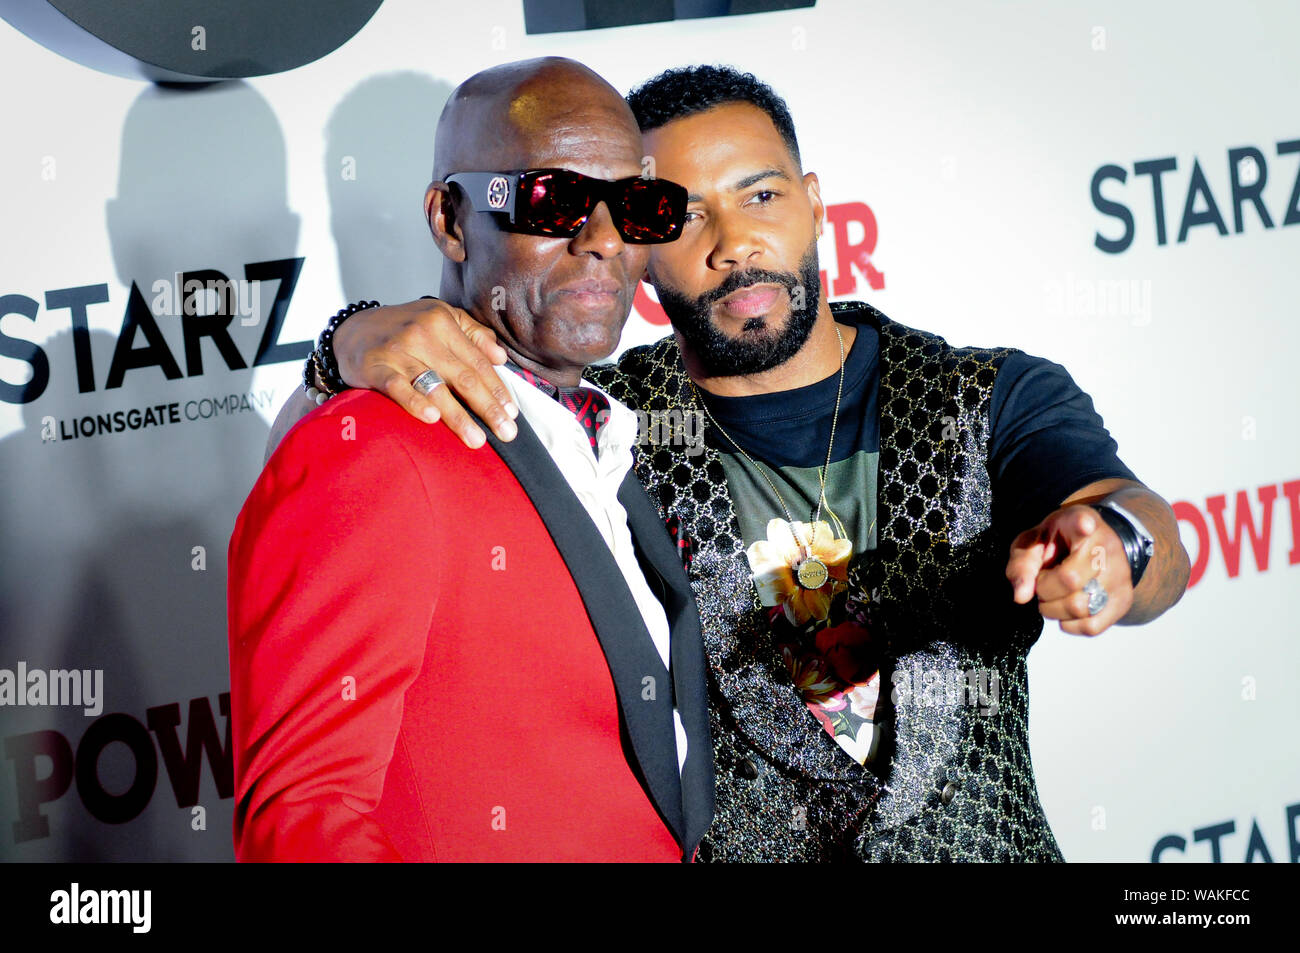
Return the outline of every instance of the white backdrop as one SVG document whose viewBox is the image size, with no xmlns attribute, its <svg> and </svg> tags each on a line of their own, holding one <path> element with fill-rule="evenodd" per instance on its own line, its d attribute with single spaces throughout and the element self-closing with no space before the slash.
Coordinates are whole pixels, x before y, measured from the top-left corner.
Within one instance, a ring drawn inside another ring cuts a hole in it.
<svg viewBox="0 0 1300 953">
<path fill-rule="evenodd" d="M 304 260 L 273 344 L 306 341 L 348 299 L 403 300 L 437 290 L 437 257 L 419 216 L 438 111 L 453 85 L 490 64 L 550 53 L 581 59 L 624 90 L 669 65 L 722 61 L 753 71 L 789 100 L 807 167 L 848 224 L 823 238 L 822 261 L 841 298 L 864 297 L 896 320 L 943 334 L 956 344 L 1013 345 L 1063 363 L 1095 401 L 1133 471 L 1177 506 L 1197 575 L 1182 603 L 1156 623 L 1084 640 L 1049 625 L 1030 658 L 1032 747 L 1044 807 L 1069 861 L 1149 860 L 1163 840 L 1162 861 L 1300 861 L 1300 626 L 1293 611 L 1300 559 L 1300 432 L 1294 374 L 1300 349 L 1300 151 L 1294 92 L 1300 88 L 1300 7 L 1278 2 L 1248 8 L 1186 3 L 879 3 L 821 0 L 810 10 L 527 37 L 519 0 L 388 0 L 354 39 L 326 58 L 286 74 L 178 92 L 96 73 L 52 54 L 0 21 L 0 486 L 0 670 L 102 670 L 100 706 L 0 706 L 0 856 L 13 859 L 230 859 L 231 801 L 220 770 L 226 725 L 225 548 L 236 514 L 257 475 L 269 422 L 300 376 L 298 359 L 252 366 L 295 258 Z M 263 262 L 260 307 L 224 341 L 193 336 L 156 304 L 155 282 L 210 268 L 236 279 Z M 154 425 L 69 440 L 81 417 L 154 408 Z M 1134 164 L 1173 158 L 1161 178 L 1166 236 L 1158 242 L 1152 180 Z M 49 380 L 37 399 L 17 402 L 40 359 L 24 341 L 40 346 Z M 650 341 L 665 330 L 634 315 L 623 343 Z M 1115 254 L 1095 244 L 1124 236 L 1123 214 L 1106 201 L 1131 210 L 1132 242 Z M 1093 176 L 1106 165 L 1124 170 L 1106 177 L 1093 204 Z M 74 334 L 74 300 L 83 301 L 85 335 Z M 127 313 L 147 326 L 120 341 Z M 864 235 L 865 204 L 879 234 Z M 1234 222 L 1234 174 L 1243 224 Z"/>
</svg>

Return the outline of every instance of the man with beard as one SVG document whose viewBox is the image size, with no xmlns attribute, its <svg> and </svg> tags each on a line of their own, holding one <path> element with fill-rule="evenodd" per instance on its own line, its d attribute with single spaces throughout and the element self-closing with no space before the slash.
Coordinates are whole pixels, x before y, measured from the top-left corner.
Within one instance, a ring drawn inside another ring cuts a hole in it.
<svg viewBox="0 0 1300 953">
<path fill-rule="evenodd" d="M 678 541 L 700 606 L 708 660 L 717 785 L 715 819 L 699 853 L 702 860 L 1061 860 L 1061 854 L 1039 803 L 1028 749 L 1026 656 L 1048 617 L 1081 636 L 1148 621 L 1176 602 L 1186 586 L 1188 563 L 1169 504 L 1134 479 L 1092 405 L 1061 367 L 1010 348 L 954 348 L 935 335 L 898 325 L 864 303 L 827 304 L 818 280 L 816 242 L 825 217 L 816 176 L 802 171 L 792 122 L 782 99 L 752 76 L 717 66 L 668 70 L 628 96 L 659 173 L 688 187 L 689 203 L 683 236 L 652 251 L 647 272 L 673 325 L 673 337 L 625 352 L 615 365 L 586 371 L 621 400 L 647 412 L 704 413 L 706 450 L 641 442 L 636 469 Z M 494 430 L 507 420 L 502 400 L 477 382 L 487 362 L 458 338 L 468 321 L 435 303 L 364 312 L 336 342 L 343 379 L 352 385 L 379 387 L 418 415 L 428 408 L 405 383 L 434 366 Z M 444 387 L 433 392 L 437 412 L 469 442 L 480 441 Z"/>
</svg>

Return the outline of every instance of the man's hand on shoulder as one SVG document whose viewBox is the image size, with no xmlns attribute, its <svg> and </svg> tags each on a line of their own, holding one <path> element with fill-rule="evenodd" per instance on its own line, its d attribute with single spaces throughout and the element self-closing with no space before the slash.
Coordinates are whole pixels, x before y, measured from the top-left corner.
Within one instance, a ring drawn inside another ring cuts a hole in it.
<svg viewBox="0 0 1300 953">
<path fill-rule="evenodd" d="M 1005 573 L 1013 588 L 1014 601 L 1024 604 L 1037 597 L 1042 616 L 1060 621 L 1063 632 L 1096 636 L 1114 624 L 1141 624 L 1155 618 L 1179 600 L 1189 579 L 1189 559 L 1178 535 L 1177 522 L 1168 503 L 1138 482 L 1124 479 L 1108 479 L 1092 483 L 1075 492 L 1041 522 L 1018 535 L 1013 542 Z M 1134 589 L 1129 562 L 1119 536 L 1090 505 L 1109 498 L 1136 515 L 1155 537 L 1155 552 Z M 1088 586 L 1093 579 L 1106 594 L 1105 605 L 1094 615 L 1090 614 Z"/>
<path fill-rule="evenodd" d="M 397 305 L 368 309 L 351 316 L 335 330 L 333 345 L 341 377 L 348 386 L 379 391 L 406 409 L 413 416 L 430 423 L 442 420 L 471 448 L 481 447 L 487 439 L 456 398 L 460 399 L 503 440 L 512 440 L 518 431 L 513 421 L 519 412 L 492 365 L 505 363 L 508 354 L 497 342 L 495 333 L 463 310 L 433 298 Z M 426 396 L 416 391 L 411 382 L 430 369 L 443 381 Z"/>
<path fill-rule="evenodd" d="M 518 409 L 492 366 L 505 363 L 508 355 L 496 340 L 496 334 L 465 311 L 433 298 L 362 310 L 345 319 L 334 332 L 333 347 L 343 381 L 351 387 L 375 390 L 390 398 L 419 420 L 432 423 L 442 420 L 471 450 L 483 446 L 487 438 L 465 410 L 465 406 L 491 427 L 497 437 L 506 442 L 516 437 Z M 316 407 L 302 390 L 296 390 L 280 411 L 270 433 L 265 456 L 267 461 L 290 429 Z M 411 382 L 428 369 L 443 380 L 426 396 L 416 391 Z"/>
</svg>

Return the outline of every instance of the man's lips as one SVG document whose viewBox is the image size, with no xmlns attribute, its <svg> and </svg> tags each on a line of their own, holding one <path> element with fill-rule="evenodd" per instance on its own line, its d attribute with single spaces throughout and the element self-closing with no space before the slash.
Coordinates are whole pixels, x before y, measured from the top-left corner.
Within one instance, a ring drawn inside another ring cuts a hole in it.
<svg viewBox="0 0 1300 953">
<path fill-rule="evenodd" d="M 583 294 L 600 294 L 617 295 L 624 289 L 619 282 L 613 280 L 587 279 L 563 286 L 560 291 L 564 293 Z"/>
<path fill-rule="evenodd" d="M 568 296 L 579 304 L 590 307 L 606 307 L 619 300 L 624 288 L 619 282 L 611 280 L 588 279 L 569 284 L 560 288 L 558 293 Z"/>
<path fill-rule="evenodd" d="M 740 289 L 721 299 L 717 303 L 718 308 L 728 315 L 739 318 L 749 318 L 766 314 L 776 303 L 783 289 L 780 285 L 761 283 Z"/>
</svg>

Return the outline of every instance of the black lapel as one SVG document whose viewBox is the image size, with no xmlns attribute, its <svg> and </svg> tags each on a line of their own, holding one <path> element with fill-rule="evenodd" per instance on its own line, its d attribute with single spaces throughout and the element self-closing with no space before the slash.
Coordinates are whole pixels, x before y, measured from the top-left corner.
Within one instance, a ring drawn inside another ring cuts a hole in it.
<svg viewBox="0 0 1300 953">
<path fill-rule="evenodd" d="M 652 700 L 644 697 L 647 676 L 654 678 L 654 686 L 669 686 L 669 675 L 646 629 L 639 610 L 605 542 L 531 427 L 521 415 L 516 421 L 519 431 L 514 441 L 502 442 L 479 421 L 492 447 L 511 470 L 534 505 L 571 574 L 607 660 L 634 755 L 654 806 L 679 843 L 685 843 L 681 783 L 677 761 L 671 691 L 654 690 Z"/>
<path fill-rule="evenodd" d="M 711 823 L 714 803 L 714 774 L 712 742 L 710 735 L 705 661 L 698 611 L 689 579 L 659 514 L 632 470 L 626 477 L 619 493 L 619 499 L 627 513 L 628 523 L 644 565 L 661 583 L 661 596 L 671 627 L 671 674 L 676 706 L 687 735 L 687 758 L 681 773 L 685 827 L 684 847 L 688 859 Z"/>
</svg>

